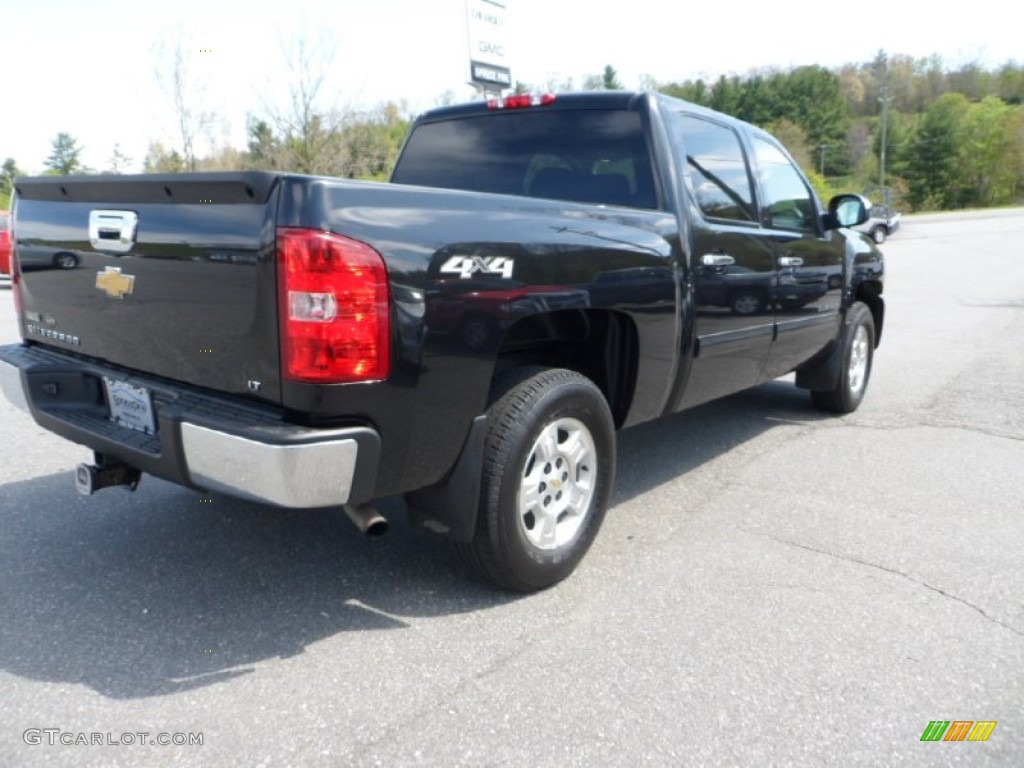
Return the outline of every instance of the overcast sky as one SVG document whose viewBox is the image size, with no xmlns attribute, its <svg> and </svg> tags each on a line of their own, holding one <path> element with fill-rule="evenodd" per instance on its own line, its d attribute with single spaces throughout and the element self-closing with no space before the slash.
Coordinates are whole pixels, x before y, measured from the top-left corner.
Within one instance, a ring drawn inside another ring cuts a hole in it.
<svg viewBox="0 0 1024 768">
<path fill-rule="evenodd" d="M 461 100 L 469 98 L 465 0 L 157 0 L 0 0 L 0 60 L 4 75 L 0 91 L 0 159 L 11 156 L 28 172 L 42 172 L 54 135 L 63 130 L 77 138 L 88 167 L 105 169 L 116 142 L 139 168 L 150 139 L 174 145 L 174 111 L 154 76 L 161 40 L 170 45 L 179 33 L 194 54 L 192 65 L 205 82 L 205 106 L 219 115 L 212 139 L 244 147 L 246 118 L 282 102 L 286 77 L 284 49 L 304 30 L 307 37 L 336 51 L 326 82 L 329 99 L 342 107 L 364 107 L 403 99 L 413 112 L 432 107 L 447 90 Z M 934 1 L 770 3 L 739 0 L 711 2 L 556 0 L 506 0 L 512 78 L 537 85 L 573 78 L 576 83 L 612 64 L 626 87 L 638 87 L 644 75 L 661 82 L 744 73 L 753 68 L 817 64 L 828 66 L 871 60 L 879 49 L 920 57 L 938 54 L 950 65 L 975 60 L 990 66 L 1024 58 L 1024 46 L 1019 19 L 1006 17 L 1008 3 L 978 0 L 944 9 Z"/>
</svg>

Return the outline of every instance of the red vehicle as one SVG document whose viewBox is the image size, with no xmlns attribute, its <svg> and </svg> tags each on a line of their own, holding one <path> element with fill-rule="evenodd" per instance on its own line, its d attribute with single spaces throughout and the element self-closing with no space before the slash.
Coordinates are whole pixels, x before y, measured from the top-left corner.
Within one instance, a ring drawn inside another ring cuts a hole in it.
<svg viewBox="0 0 1024 768">
<path fill-rule="evenodd" d="M 9 283 L 11 279 L 11 260 L 10 215 L 8 211 L 0 211 L 0 283 Z"/>
</svg>

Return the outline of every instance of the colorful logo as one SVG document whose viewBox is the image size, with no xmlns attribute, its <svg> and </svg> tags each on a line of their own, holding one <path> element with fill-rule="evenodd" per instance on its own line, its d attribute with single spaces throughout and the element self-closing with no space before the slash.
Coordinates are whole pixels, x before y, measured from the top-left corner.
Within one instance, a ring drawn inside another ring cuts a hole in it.
<svg viewBox="0 0 1024 768">
<path fill-rule="evenodd" d="M 924 741 L 988 741 L 998 721 L 930 721 L 919 740 Z"/>
</svg>

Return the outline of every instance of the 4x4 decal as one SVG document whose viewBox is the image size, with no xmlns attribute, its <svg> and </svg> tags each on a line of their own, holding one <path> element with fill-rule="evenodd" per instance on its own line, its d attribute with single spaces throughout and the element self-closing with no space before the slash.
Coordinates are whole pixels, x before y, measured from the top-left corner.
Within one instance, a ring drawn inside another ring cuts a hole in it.
<svg viewBox="0 0 1024 768">
<path fill-rule="evenodd" d="M 440 268 L 440 272 L 444 274 L 457 274 L 463 279 L 467 279 L 477 274 L 501 275 L 502 278 L 507 279 L 512 277 L 514 266 L 514 259 L 503 257 L 454 256 L 446 261 Z"/>
</svg>

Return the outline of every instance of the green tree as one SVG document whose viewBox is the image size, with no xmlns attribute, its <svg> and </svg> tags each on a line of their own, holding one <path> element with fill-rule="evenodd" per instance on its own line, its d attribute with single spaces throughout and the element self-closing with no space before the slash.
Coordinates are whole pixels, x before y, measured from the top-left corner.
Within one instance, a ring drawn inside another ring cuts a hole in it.
<svg viewBox="0 0 1024 768">
<path fill-rule="evenodd" d="M 619 80 L 616 70 L 610 65 L 606 65 L 603 71 L 602 78 L 602 86 L 604 90 L 622 90 L 623 86 Z"/>
<path fill-rule="evenodd" d="M 710 106 L 711 91 L 702 79 L 680 83 L 669 83 L 658 87 L 658 91 L 672 97 L 682 99 L 699 105 Z"/>
<path fill-rule="evenodd" d="M 810 145 L 806 131 L 798 124 L 786 118 L 782 118 L 765 126 L 786 149 L 801 168 L 807 172 L 815 168 L 813 149 Z"/>
<path fill-rule="evenodd" d="M 280 141 L 269 124 L 264 120 L 249 118 L 248 131 L 249 136 L 247 165 L 252 169 L 265 170 L 282 169 L 282 147 Z"/>
<path fill-rule="evenodd" d="M 12 157 L 7 157 L 0 168 L 0 175 L 8 182 L 19 176 L 25 175 L 23 171 L 18 166 L 16 162 Z"/>
<path fill-rule="evenodd" d="M 1008 62 L 1001 67 L 997 76 L 999 97 L 1009 104 L 1019 104 L 1024 103 L 1024 65 Z"/>
<path fill-rule="evenodd" d="M 928 106 L 950 90 L 949 84 L 942 60 L 939 56 L 934 55 L 926 59 L 919 60 L 916 65 L 915 98 L 912 111 L 916 113 L 923 113 Z"/>
<path fill-rule="evenodd" d="M 990 96 L 978 103 L 970 105 L 963 122 L 960 173 L 965 186 L 963 203 L 969 205 L 995 206 L 1013 202 L 1018 181 L 1019 165 L 1013 161 L 1020 148 L 1020 137 L 1013 134 L 1015 110 L 997 98 Z"/>
<path fill-rule="evenodd" d="M 388 103 L 378 108 L 375 112 L 361 116 L 350 123 L 342 133 L 347 152 L 348 164 L 345 175 L 351 178 L 386 180 L 390 174 L 410 124 L 409 118 L 403 116 L 401 106 L 394 103 Z"/>
<path fill-rule="evenodd" d="M 801 125 L 807 133 L 810 143 L 818 148 L 823 145 L 836 148 L 829 153 L 826 165 L 826 173 L 837 174 L 844 173 L 847 169 L 845 138 L 849 122 L 849 112 L 843 96 L 841 81 L 837 74 L 818 66 L 806 66 L 797 68 L 783 77 L 777 88 L 776 117 L 786 117 Z"/>
<path fill-rule="evenodd" d="M 119 143 L 115 143 L 111 156 L 108 161 L 108 173 L 119 174 L 124 172 L 127 167 L 131 164 L 132 160 L 129 156 L 125 155 L 121 150 Z"/>
<path fill-rule="evenodd" d="M 996 93 L 995 77 L 976 62 L 968 62 L 947 74 L 947 78 L 951 91 L 963 94 L 970 100 L 975 101 Z"/>
<path fill-rule="evenodd" d="M 76 141 L 69 133 L 59 132 L 52 142 L 52 150 L 45 162 L 51 173 L 57 175 L 68 175 L 85 171 L 80 159 L 81 150 Z"/>
<path fill-rule="evenodd" d="M 886 152 L 886 186 L 890 185 L 891 178 L 906 176 L 914 134 L 915 117 L 903 114 L 897 111 L 889 111 L 887 118 L 888 122 L 885 130 Z M 875 172 L 874 177 L 866 180 L 872 185 L 879 183 L 878 172 L 881 156 L 882 131 L 881 126 L 881 118 L 873 119 L 874 129 L 872 144 Z"/>
<path fill-rule="evenodd" d="M 848 63 L 839 70 L 839 74 L 842 92 L 851 116 L 866 116 L 868 113 L 866 104 L 867 98 L 866 86 L 859 67 Z"/>
<path fill-rule="evenodd" d="M 10 208 L 10 199 L 12 195 L 13 185 L 14 178 L 24 175 L 23 171 L 19 169 L 14 159 L 8 156 L 0 167 L 0 208 L 5 210 Z"/>
<path fill-rule="evenodd" d="M 727 78 L 722 74 L 711 89 L 709 105 L 712 109 L 731 115 L 739 116 L 742 85 L 740 78 L 735 76 Z"/>
<path fill-rule="evenodd" d="M 852 121 L 848 129 L 846 139 L 846 150 L 850 165 L 857 173 L 859 169 L 871 155 L 872 141 L 871 118 L 860 118 Z"/>
<path fill-rule="evenodd" d="M 183 173 L 186 169 L 185 159 L 175 150 L 168 150 L 161 142 L 150 142 L 144 162 L 144 172 L 149 173 Z"/>
<path fill-rule="evenodd" d="M 740 89 L 737 101 L 737 116 L 749 122 L 760 125 L 764 125 L 780 118 L 784 119 L 786 115 L 780 114 L 776 84 L 777 74 L 767 78 L 760 74 L 754 74 L 744 81 Z"/>
<path fill-rule="evenodd" d="M 343 129 L 352 118 L 351 112 L 336 107 L 336 90 L 326 81 L 337 50 L 336 43 L 323 34 L 319 37 L 302 36 L 285 52 L 288 75 L 289 100 L 286 109 L 270 111 L 269 120 L 280 142 L 280 151 L 277 162 L 279 169 L 302 173 L 344 176 L 348 162 L 347 152 L 342 135 Z"/>
<path fill-rule="evenodd" d="M 910 144 L 907 177 L 910 187 L 909 200 L 915 209 L 947 209 L 956 207 L 961 198 L 961 186 L 959 174 L 959 155 L 963 140 L 963 130 L 965 117 L 969 109 L 969 103 L 966 97 L 959 93 L 949 93 L 941 97 L 927 109 Z"/>
<path fill-rule="evenodd" d="M 814 66 L 779 72 L 753 71 L 742 77 L 720 76 L 710 84 L 699 79 L 658 86 L 661 93 L 713 108 L 784 134 L 783 140 L 804 165 L 835 176 L 853 173 L 856 184 L 867 187 L 880 183 L 883 133 L 885 142 L 884 182 L 917 208 L 947 208 L 968 205 L 992 205 L 1021 200 L 1024 193 L 1024 115 L 1024 93 L 1024 66 L 1011 61 L 989 70 L 972 61 L 951 69 L 936 55 L 918 59 L 880 51 L 871 61 L 846 65 L 833 72 Z"/>
<path fill-rule="evenodd" d="M 809 168 L 805 170 L 807 177 L 818 196 L 821 201 L 827 205 L 830 199 L 840 191 L 832 187 L 826 178 L 813 169 Z"/>
<path fill-rule="evenodd" d="M 248 169 L 247 154 L 231 146 L 222 146 L 214 147 L 209 155 L 198 160 L 197 168 L 202 171 L 230 171 Z"/>
</svg>

